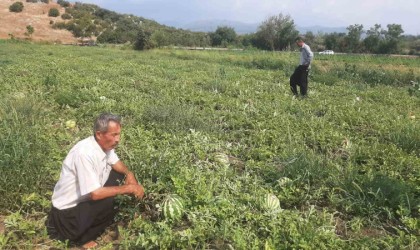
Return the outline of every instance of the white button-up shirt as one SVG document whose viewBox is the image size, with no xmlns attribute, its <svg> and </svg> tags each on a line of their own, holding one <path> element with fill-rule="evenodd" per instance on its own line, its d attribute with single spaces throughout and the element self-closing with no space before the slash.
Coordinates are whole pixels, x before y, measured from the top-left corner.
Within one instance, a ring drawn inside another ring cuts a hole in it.
<svg viewBox="0 0 420 250">
<path fill-rule="evenodd" d="M 60 178 L 55 187 L 52 198 L 53 206 L 59 210 L 74 207 L 79 203 L 89 199 L 89 193 L 99 188 L 103 187 L 109 176 L 113 164 L 117 163 L 119 159 L 113 149 L 105 153 L 92 135 L 91 136 L 79 142 L 72 148 L 63 162 Z"/>
</svg>

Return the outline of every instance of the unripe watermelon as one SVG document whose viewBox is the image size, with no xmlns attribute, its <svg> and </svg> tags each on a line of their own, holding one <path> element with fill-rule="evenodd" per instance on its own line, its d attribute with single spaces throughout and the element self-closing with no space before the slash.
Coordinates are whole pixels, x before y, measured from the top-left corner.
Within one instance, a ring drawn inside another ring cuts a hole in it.
<svg viewBox="0 0 420 250">
<path fill-rule="evenodd" d="M 268 194 L 264 196 L 264 201 L 263 199 L 262 205 L 265 210 L 269 212 L 275 212 L 280 210 L 280 202 L 278 198 L 273 194 Z"/>
<path fill-rule="evenodd" d="M 214 157 L 215 161 L 225 167 L 228 167 L 230 162 L 229 163 L 229 158 L 226 154 L 222 153 L 216 153 Z"/>
<path fill-rule="evenodd" d="M 75 127 L 76 125 L 76 121 L 72 120 L 69 120 L 65 122 L 65 124 L 66 128 L 71 129 Z"/>
<path fill-rule="evenodd" d="M 277 181 L 280 186 L 286 186 L 290 184 L 291 182 L 292 184 L 292 180 L 290 178 L 286 177 L 283 177 L 281 178 Z"/>
<path fill-rule="evenodd" d="M 180 219 L 184 211 L 184 208 L 182 200 L 179 196 L 175 195 L 168 195 L 163 202 L 162 206 L 164 218 L 171 220 L 176 220 Z"/>
</svg>

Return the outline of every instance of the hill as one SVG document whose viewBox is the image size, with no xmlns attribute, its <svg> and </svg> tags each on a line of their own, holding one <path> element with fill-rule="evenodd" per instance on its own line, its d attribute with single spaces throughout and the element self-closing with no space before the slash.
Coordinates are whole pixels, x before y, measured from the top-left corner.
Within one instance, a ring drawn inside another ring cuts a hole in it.
<svg viewBox="0 0 420 250">
<path fill-rule="evenodd" d="M 71 43 L 75 43 L 79 40 L 85 38 L 96 40 L 101 43 L 112 43 L 119 44 L 135 42 L 140 31 L 144 33 L 148 40 L 153 36 L 146 47 L 164 46 L 169 44 L 190 46 L 195 45 L 199 45 L 203 46 L 208 43 L 207 34 L 202 32 L 194 32 L 167 26 L 160 24 L 155 21 L 132 15 L 120 14 L 100 7 L 96 5 L 79 3 L 71 4 L 65 1 L 69 6 L 65 8 L 60 1 L 54 2 L 51 1 L 47 4 L 40 2 L 35 3 L 23 2 L 24 8 L 22 12 L 18 13 L 10 12 L 8 7 L 15 2 L 15 0 L 0 0 L 0 39 L 7 39 L 12 36 L 16 38 L 29 38 L 25 34 L 27 25 L 31 25 L 34 29 L 31 39 L 35 41 L 45 41 L 62 43 L 66 44 Z M 60 13 L 60 17 L 48 17 L 48 11 L 52 8 L 57 8 Z M 65 12 L 67 16 L 66 20 L 61 17 Z"/>
<path fill-rule="evenodd" d="M 11 35 L 16 38 L 28 38 L 25 34 L 26 30 L 26 26 L 30 25 L 34 28 L 34 32 L 31 37 L 34 41 L 43 41 L 63 43 L 76 43 L 77 40 L 70 31 L 66 30 L 54 29 L 50 23 L 51 21 L 55 23 L 62 20 L 61 17 L 49 17 L 48 14 L 49 9 L 56 8 L 63 14 L 66 10 L 55 2 L 51 2 L 47 4 L 39 2 L 37 3 L 33 3 L 22 1 L 24 8 L 21 13 L 10 12 L 8 7 L 17 1 L 11 0 L 0 0 L 0 39 L 8 39 Z"/>
</svg>

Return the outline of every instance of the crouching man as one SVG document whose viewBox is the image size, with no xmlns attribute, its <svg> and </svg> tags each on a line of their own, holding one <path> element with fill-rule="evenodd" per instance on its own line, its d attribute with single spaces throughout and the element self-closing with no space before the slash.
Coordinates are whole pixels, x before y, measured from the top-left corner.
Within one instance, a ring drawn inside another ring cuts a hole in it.
<svg viewBox="0 0 420 250">
<path fill-rule="evenodd" d="M 132 194 L 138 198 L 142 198 L 144 194 L 144 189 L 137 181 L 134 175 L 118 157 L 114 150 L 120 140 L 121 126 L 121 120 L 119 116 L 111 114 L 101 114 L 94 123 L 94 135 L 80 141 L 72 148 L 63 162 L 60 178 L 55 186 L 52 198 L 52 207 L 46 223 L 48 233 L 51 237 L 61 240 L 66 240 L 86 248 L 94 248 L 97 244 L 94 240 L 112 223 L 117 210 L 114 206 L 114 196 L 121 194 Z"/>
</svg>

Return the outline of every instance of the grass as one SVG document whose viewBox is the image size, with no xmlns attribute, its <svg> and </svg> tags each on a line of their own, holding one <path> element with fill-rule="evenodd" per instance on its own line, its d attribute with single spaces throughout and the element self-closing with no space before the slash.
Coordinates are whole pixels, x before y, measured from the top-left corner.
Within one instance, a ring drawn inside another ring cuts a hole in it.
<svg viewBox="0 0 420 250">
<path fill-rule="evenodd" d="M 419 136 L 420 99 L 409 81 L 419 81 L 419 60 L 407 58 L 338 55 L 331 57 L 316 56 L 311 74 L 309 98 L 293 99 L 287 81 L 299 58 L 296 53 L 157 50 L 142 52 L 113 48 L 71 47 L 0 41 L 0 148 L 2 176 L 0 180 L 1 213 L 5 218 L 6 231 L 0 235 L 0 246 L 6 249 L 37 246 L 65 248 L 65 243 L 49 240 L 42 223 L 49 208 L 52 188 L 58 179 L 62 161 L 70 148 L 79 140 L 90 135 L 93 120 L 100 112 L 109 111 L 123 115 L 123 138 L 117 152 L 145 186 L 147 193 L 144 201 L 136 202 L 129 197 L 119 197 L 121 211 L 116 218 L 125 226 L 120 228 L 121 238 L 116 244 L 125 249 L 147 248 L 286 249 L 296 248 L 347 249 L 389 249 L 394 248 L 415 249 L 419 247 Z M 179 222 L 166 222 L 157 206 L 167 193 L 175 193 L 184 199 L 186 210 Z M 280 199 L 282 212 L 270 215 L 261 208 L 261 198 L 270 192 Z M 214 158 L 215 153 L 223 153 L 231 157 L 229 166 L 220 165 Z M 65 121 L 73 119 L 78 125 L 73 129 L 65 129 Z M 111 248 L 109 244 L 101 243 L 103 248 Z"/>
</svg>

